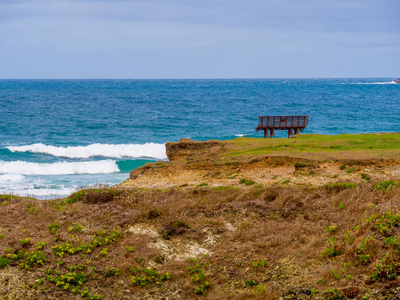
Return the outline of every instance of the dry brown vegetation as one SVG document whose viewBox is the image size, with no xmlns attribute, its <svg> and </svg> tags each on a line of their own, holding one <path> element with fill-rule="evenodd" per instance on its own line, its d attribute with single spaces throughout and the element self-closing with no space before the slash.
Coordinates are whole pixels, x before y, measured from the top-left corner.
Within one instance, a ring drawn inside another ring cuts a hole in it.
<svg viewBox="0 0 400 300">
<path fill-rule="evenodd" d="M 400 268 L 397 264 L 399 257 L 394 244 L 384 243 L 385 238 L 397 236 L 400 232 L 396 222 L 385 232 L 379 232 L 377 225 L 381 217 L 390 212 L 395 216 L 399 213 L 399 189 L 395 187 L 387 191 L 373 190 L 373 183 L 363 183 L 351 189 L 331 190 L 324 188 L 301 188 L 269 187 L 255 190 L 252 186 L 246 186 L 239 190 L 217 191 L 206 186 L 190 189 L 172 189 L 167 191 L 147 190 L 134 190 L 119 192 L 112 201 L 104 202 L 104 193 L 99 193 L 98 203 L 90 193 L 90 201 L 81 200 L 60 207 L 57 201 L 41 201 L 17 198 L 1 200 L 0 209 L 1 225 L 0 252 L 3 257 L 19 251 L 36 251 L 40 242 L 48 243 L 43 250 L 46 262 L 24 269 L 20 264 L 24 259 L 11 263 L 0 271 L 0 298 L 5 299 L 53 299 L 57 298 L 80 299 L 80 295 L 73 296 L 71 289 L 64 290 L 47 280 L 46 270 L 51 269 L 65 275 L 71 266 L 81 265 L 89 280 L 82 285 L 87 287 L 90 296 L 97 294 L 109 299 L 167 299 L 203 297 L 195 293 L 196 286 L 188 269 L 202 262 L 200 267 L 207 275 L 207 281 L 212 284 L 205 292 L 206 297 L 212 299 L 244 299 L 258 296 L 264 299 L 279 297 L 298 299 L 311 299 L 316 296 L 322 297 L 329 288 L 342 290 L 333 294 L 356 294 L 360 298 L 368 295 L 377 300 L 381 291 L 394 293 Z M 90 253 L 59 256 L 52 253 L 52 247 L 73 240 L 75 245 L 91 243 L 94 234 L 104 231 L 110 233 L 114 228 L 122 234 L 118 239 L 106 245 L 97 247 Z M 154 267 L 159 274 L 170 273 L 173 279 L 163 281 L 159 286 L 153 283 L 144 287 L 132 286 L 132 273 L 128 267 L 137 268 Z M 388 256 L 385 265 L 393 265 L 394 279 L 382 273 L 372 281 L 377 262 Z M 56 222 L 61 226 L 52 234 L 47 226 Z M 84 226 L 81 231 L 67 231 L 74 224 Z M 31 243 L 23 246 L 20 241 L 28 237 Z M 119 275 L 106 276 L 116 269 L 120 271 Z M 336 251 L 335 255 L 326 254 L 329 247 Z M 103 248 L 108 248 L 107 255 L 100 255 Z M 363 242 L 367 249 L 361 253 L 360 246 Z M 360 260 L 360 255 L 369 255 L 368 259 Z M 340 299 L 326 294 L 327 299 Z M 336 247 L 328 240 L 336 239 Z M 45 279 L 41 285 L 36 281 L 41 278 Z"/>
</svg>

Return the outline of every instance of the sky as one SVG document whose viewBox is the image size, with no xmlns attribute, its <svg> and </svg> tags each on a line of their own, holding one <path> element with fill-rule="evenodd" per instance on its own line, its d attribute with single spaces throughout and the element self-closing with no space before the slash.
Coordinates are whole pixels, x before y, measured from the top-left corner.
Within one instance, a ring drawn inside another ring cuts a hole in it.
<svg viewBox="0 0 400 300">
<path fill-rule="evenodd" d="M 0 0 L 0 78 L 6 79 L 131 78 L 271 78 L 400 77 L 400 0 L 168 0 Z"/>
</svg>

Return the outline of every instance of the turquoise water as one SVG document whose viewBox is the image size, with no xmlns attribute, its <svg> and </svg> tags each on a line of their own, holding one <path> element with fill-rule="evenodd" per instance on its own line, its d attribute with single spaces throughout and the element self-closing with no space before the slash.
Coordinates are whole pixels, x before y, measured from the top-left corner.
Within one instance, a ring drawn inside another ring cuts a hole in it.
<svg viewBox="0 0 400 300">
<path fill-rule="evenodd" d="M 195 140 L 220 139 L 230 139 L 240 136 L 261 137 L 262 133 L 255 133 L 259 115 L 309 115 L 310 121 L 304 133 L 317 133 L 330 134 L 376 132 L 400 132 L 400 86 L 384 78 L 370 79 L 306 79 L 186 80 L 0 80 L 0 193 L 8 192 L 45 198 L 53 198 L 68 195 L 80 186 L 98 183 L 116 184 L 127 178 L 129 171 L 149 161 L 166 159 L 164 142 L 177 141 L 181 138 L 190 138 Z M 276 137 L 285 137 L 287 132 L 278 132 Z"/>
</svg>

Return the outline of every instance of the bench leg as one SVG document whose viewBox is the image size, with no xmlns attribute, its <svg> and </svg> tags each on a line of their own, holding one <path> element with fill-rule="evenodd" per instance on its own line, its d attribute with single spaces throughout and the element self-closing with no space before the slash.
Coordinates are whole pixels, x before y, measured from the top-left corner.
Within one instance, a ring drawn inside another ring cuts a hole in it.
<svg viewBox="0 0 400 300">
<path fill-rule="evenodd" d="M 264 129 L 264 138 L 266 137 L 270 137 L 268 135 L 268 129 Z"/>
<path fill-rule="evenodd" d="M 288 131 L 288 138 L 289 138 L 293 135 L 292 132 L 292 128 L 289 128 Z"/>
<path fill-rule="evenodd" d="M 299 128 L 295 128 L 295 134 L 294 132 L 295 135 L 299 134 Z"/>
<path fill-rule="evenodd" d="M 270 138 L 273 138 L 271 137 L 275 138 L 275 135 L 273 127 L 271 130 L 270 128 Z"/>
</svg>

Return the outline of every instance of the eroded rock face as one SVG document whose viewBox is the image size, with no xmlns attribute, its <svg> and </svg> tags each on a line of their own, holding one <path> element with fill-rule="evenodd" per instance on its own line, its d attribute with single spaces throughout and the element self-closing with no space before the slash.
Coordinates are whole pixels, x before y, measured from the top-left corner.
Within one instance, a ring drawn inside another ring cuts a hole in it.
<svg viewBox="0 0 400 300">
<path fill-rule="evenodd" d="M 400 84 L 400 78 L 393 80 L 395 83 Z"/>
<path fill-rule="evenodd" d="M 192 157 L 203 157 L 212 154 L 218 153 L 223 147 L 223 143 L 216 141 L 209 141 L 199 142 L 187 139 L 182 139 L 178 142 L 170 142 L 166 143 L 166 152 L 167 156 L 170 161 L 179 160 L 183 159 L 188 160 Z"/>
</svg>

